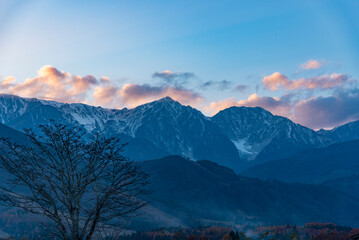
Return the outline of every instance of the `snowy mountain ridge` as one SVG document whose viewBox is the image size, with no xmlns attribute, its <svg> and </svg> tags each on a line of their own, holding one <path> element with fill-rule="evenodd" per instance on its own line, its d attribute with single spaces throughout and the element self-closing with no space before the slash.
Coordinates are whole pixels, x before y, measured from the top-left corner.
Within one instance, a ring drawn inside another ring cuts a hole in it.
<svg viewBox="0 0 359 240">
<path fill-rule="evenodd" d="M 242 155 L 246 155 L 250 161 L 262 153 L 268 147 L 280 149 L 282 154 L 287 148 L 296 146 L 300 148 L 322 147 L 328 144 L 326 140 L 311 129 L 305 127 L 295 123 L 284 117 L 274 115 L 268 111 L 258 107 L 251 108 L 249 107 L 231 107 L 221 111 L 211 118 L 221 129 L 235 144 Z M 282 141 L 283 145 L 277 145 Z"/>
<path fill-rule="evenodd" d="M 137 145 L 139 140 L 142 145 L 134 151 L 147 150 L 142 153 L 145 159 L 146 154 L 153 152 L 153 148 L 164 153 L 179 155 L 196 160 L 206 159 L 211 160 L 223 165 L 238 169 L 245 167 L 247 163 L 254 164 L 284 157 L 306 148 L 313 148 L 322 147 L 334 142 L 328 134 L 317 132 L 295 123 L 284 117 L 276 116 L 261 108 L 239 107 L 231 107 L 221 111 L 212 117 L 207 117 L 196 109 L 189 106 L 185 106 L 168 97 L 142 105 L 132 109 L 109 109 L 78 103 L 69 104 L 30 98 L 23 98 L 11 95 L 0 95 L 0 122 L 22 132 L 24 128 L 33 128 L 36 132 L 39 124 L 48 124 L 51 119 L 64 124 L 83 126 L 89 134 L 100 132 L 108 136 L 118 136 L 129 141 L 136 140 Z"/>
<path fill-rule="evenodd" d="M 334 128 L 330 130 L 324 130 L 322 129 L 317 132 L 321 135 L 329 138 L 336 142 L 342 142 L 354 140 L 359 139 L 359 121 L 354 121 Z"/>
<path fill-rule="evenodd" d="M 204 116 L 201 112 L 189 106 L 184 106 L 168 97 L 130 109 L 125 108 L 121 110 L 90 106 L 85 104 L 74 103 L 70 104 L 50 101 L 40 100 L 32 98 L 25 98 L 9 95 L 0 95 L 0 122 L 20 131 L 26 128 L 31 128 L 38 131 L 38 124 L 48 124 L 51 119 L 64 124 L 83 126 L 90 134 L 100 132 L 108 136 L 119 136 L 131 139 L 144 139 L 155 147 L 171 154 L 175 154 L 197 160 L 202 159 L 211 159 L 226 166 L 237 167 L 242 164 L 236 148 L 233 144 L 208 117 Z"/>
</svg>

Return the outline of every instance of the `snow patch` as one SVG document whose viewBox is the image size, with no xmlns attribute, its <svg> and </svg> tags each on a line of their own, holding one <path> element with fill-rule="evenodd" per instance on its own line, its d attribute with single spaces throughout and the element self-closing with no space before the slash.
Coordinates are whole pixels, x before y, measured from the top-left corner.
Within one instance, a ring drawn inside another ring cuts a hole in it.
<svg viewBox="0 0 359 240">
<path fill-rule="evenodd" d="M 73 112 L 72 114 L 71 112 L 72 117 L 81 125 L 83 125 L 86 130 L 90 132 L 95 129 L 95 126 L 96 122 L 94 118 L 90 118 L 86 116 L 84 116 L 84 117 L 77 113 Z"/>
<path fill-rule="evenodd" d="M 232 141 L 240 153 L 247 155 L 251 155 L 254 153 L 250 151 L 249 150 L 245 145 L 246 143 L 246 139 L 241 139 L 234 141 L 233 139 Z"/>
</svg>

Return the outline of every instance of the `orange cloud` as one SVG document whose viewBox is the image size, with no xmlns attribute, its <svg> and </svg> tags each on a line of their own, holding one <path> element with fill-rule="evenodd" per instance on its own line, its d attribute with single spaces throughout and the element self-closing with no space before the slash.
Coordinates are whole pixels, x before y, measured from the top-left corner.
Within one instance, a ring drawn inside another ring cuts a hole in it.
<svg viewBox="0 0 359 240">
<path fill-rule="evenodd" d="M 221 100 L 217 102 L 210 102 L 209 106 L 205 106 L 204 109 L 204 111 L 210 115 L 213 115 L 220 111 L 233 106 L 240 106 L 239 101 L 236 101 L 234 97 L 226 99 L 225 100 Z"/>
<path fill-rule="evenodd" d="M 99 84 L 95 77 L 88 75 L 83 77 L 79 76 L 74 76 L 69 73 L 61 71 L 54 67 L 47 65 L 39 69 L 37 77 L 27 79 L 21 83 L 14 83 L 15 79 L 14 78 L 6 79 L 2 82 L 2 85 L 6 84 L 6 88 L 2 87 L 6 93 L 13 94 L 25 97 L 33 97 L 64 102 L 83 102 L 87 95 L 87 93 L 93 86 Z"/>
<path fill-rule="evenodd" d="M 159 86 L 132 84 L 125 84 L 121 87 L 114 85 L 108 77 L 103 76 L 98 80 L 92 75 L 81 76 L 73 75 L 67 72 L 61 71 L 51 65 L 46 65 L 39 69 L 35 78 L 27 78 L 24 82 L 16 83 L 15 77 L 8 77 L 0 82 L 0 89 L 2 93 L 18 95 L 24 97 L 31 97 L 68 103 L 76 103 L 74 102 L 89 103 L 95 105 L 100 105 L 106 107 L 122 107 L 126 106 L 133 107 L 151 101 L 168 96 L 184 104 L 197 104 L 203 100 L 200 95 L 192 91 L 179 86 L 174 86 L 165 84 Z M 183 78 L 190 77 L 194 74 L 188 73 L 173 73 L 169 71 L 157 73 L 161 75 L 167 75 L 173 78 Z"/>
<path fill-rule="evenodd" d="M 5 89 L 5 90 L 14 85 L 15 77 L 11 76 L 7 77 L 1 81 L 0 88 L 1 90 Z"/>
<path fill-rule="evenodd" d="M 311 90 L 316 89 L 330 89 L 345 84 L 349 78 L 346 74 L 333 73 L 329 75 L 327 74 L 310 78 L 301 78 L 297 80 L 290 80 L 284 75 L 278 72 L 276 72 L 271 75 L 264 77 L 262 81 L 264 87 L 272 91 L 274 91 L 281 87 L 291 90 L 300 89 L 302 88 Z"/>
<path fill-rule="evenodd" d="M 290 80 L 284 75 L 279 72 L 276 72 L 271 75 L 264 77 L 262 81 L 263 85 L 268 89 L 272 91 L 278 90 L 277 89 L 281 86 L 286 86 L 290 85 Z"/>
<path fill-rule="evenodd" d="M 306 62 L 300 65 L 300 68 L 307 70 L 312 69 L 317 69 L 322 67 L 323 63 L 317 60 L 311 59 Z"/>
<path fill-rule="evenodd" d="M 99 86 L 94 89 L 93 100 L 93 104 L 109 107 L 113 106 L 114 102 L 115 101 L 118 94 L 118 88 L 114 86 Z"/>
</svg>

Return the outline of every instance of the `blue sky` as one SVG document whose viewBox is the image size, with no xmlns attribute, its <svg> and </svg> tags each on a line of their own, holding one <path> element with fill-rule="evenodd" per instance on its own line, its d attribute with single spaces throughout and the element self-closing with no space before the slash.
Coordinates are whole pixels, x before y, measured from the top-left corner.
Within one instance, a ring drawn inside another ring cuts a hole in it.
<svg viewBox="0 0 359 240">
<path fill-rule="evenodd" d="M 106 75 L 119 90 L 126 84 L 136 84 L 147 88 L 136 89 L 143 93 L 156 95 L 141 99 L 145 101 L 162 96 L 155 87 L 162 89 L 172 87 L 193 92 L 197 101 L 183 101 L 198 107 L 209 115 L 214 113 L 216 108 L 210 109 L 210 104 L 231 99 L 232 105 L 250 105 L 247 98 L 256 93 L 259 97 L 276 97 L 291 96 L 291 107 L 275 111 L 272 105 L 257 101 L 257 105 L 264 107 L 276 114 L 284 115 L 313 128 L 329 127 L 356 119 L 356 114 L 320 125 L 320 118 L 315 125 L 295 115 L 293 106 L 300 101 L 315 97 L 327 98 L 356 87 L 352 84 L 359 76 L 359 2 L 354 0 L 338 1 L 177 1 L 51 1 L 2 0 L 0 5 L 0 74 L 2 79 L 12 75 L 19 84 L 27 78 L 35 78 L 39 76 L 38 70 L 47 65 L 75 76 L 93 75 L 97 80 Z M 305 84 L 298 88 L 284 83 L 274 91 L 263 85 L 263 78 L 279 71 L 292 82 L 301 78 L 310 79 L 333 74 L 345 74 L 347 81 L 329 88 L 318 87 L 314 89 Z M 109 107 L 133 106 L 143 102 L 120 99 Z M 154 73 L 166 71 L 177 74 L 169 83 L 168 78 L 153 77 Z M 319 68 L 306 69 L 300 66 L 309 60 L 314 60 L 321 64 Z M 96 104 L 89 94 L 84 97 L 83 102 Z M 9 92 L 21 95 L 19 91 L 3 89 L 3 92 Z M 185 80 L 181 73 L 191 73 Z M 234 89 L 239 85 L 244 87 L 239 91 Z M 36 92 L 35 97 L 45 97 Z M 237 103 L 247 99 L 246 103 Z"/>
</svg>

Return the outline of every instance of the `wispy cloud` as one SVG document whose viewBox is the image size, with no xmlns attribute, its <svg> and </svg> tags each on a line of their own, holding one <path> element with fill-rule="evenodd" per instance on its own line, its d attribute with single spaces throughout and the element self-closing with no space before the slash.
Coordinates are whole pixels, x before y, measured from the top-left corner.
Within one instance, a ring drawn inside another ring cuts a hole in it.
<svg viewBox="0 0 359 240">
<path fill-rule="evenodd" d="M 195 76 L 195 74 L 190 72 L 173 72 L 169 70 L 164 70 L 166 71 L 156 72 L 152 75 L 153 78 L 157 78 L 162 80 L 166 83 L 170 85 L 178 86 L 178 87 L 183 85 L 187 83 L 189 80 L 194 78 Z"/>
<path fill-rule="evenodd" d="M 282 87 L 289 90 L 304 89 L 312 90 L 317 89 L 331 89 L 338 86 L 344 85 L 349 80 L 349 76 L 345 74 L 331 73 L 333 74 L 326 74 L 309 78 L 300 78 L 296 80 L 291 80 L 286 76 L 279 72 L 276 72 L 271 75 L 264 77 L 262 81 L 264 87 L 272 91 L 278 90 L 281 86 Z"/>
<path fill-rule="evenodd" d="M 230 88 L 232 84 L 232 82 L 227 80 L 223 80 L 221 81 L 207 81 L 203 83 L 200 85 L 200 89 L 205 90 L 207 90 L 209 88 L 215 88 L 219 90 L 226 90 Z"/>
<path fill-rule="evenodd" d="M 240 84 L 238 84 L 233 90 L 235 91 L 242 92 L 248 89 L 250 87 L 248 85 Z"/>
<path fill-rule="evenodd" d="M 311 59 L 306 62 L 300 65 L 300 68 L 303 69 L 307 70 L 312 69 L 318 69 L 322 67 L 324 62 L 323 61 L 313 60 L 315 59 Z"/>
</svg>

